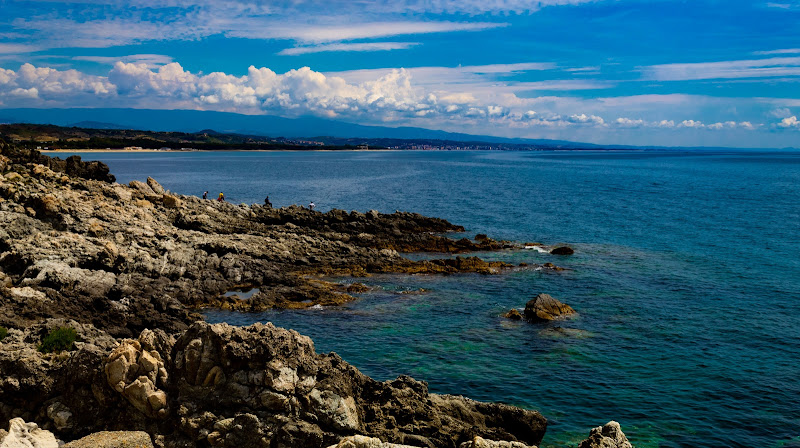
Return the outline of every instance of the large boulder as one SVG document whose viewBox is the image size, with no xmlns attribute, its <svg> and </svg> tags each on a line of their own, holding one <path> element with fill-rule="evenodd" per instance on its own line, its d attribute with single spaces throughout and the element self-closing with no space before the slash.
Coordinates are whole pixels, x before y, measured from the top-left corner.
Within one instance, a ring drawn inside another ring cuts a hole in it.
<svg viewBox="0 0 800 448">
<path fill-rule="evenodd" d="M 163 194 L 166 192 L 162 185 L 154 179 L 151 177 L 147 177 L 146 181 L 147 185 L 151 188 L 154 193 L 159 194 Z"/>
<path fill-rule="evenodd" d="M 592 429 L 588 438 L 581 442 L 578 448 L 634 448 L 628 440 L 617 421 L 611 421 L 604 425 Z"/>
<path fill-rule="evenodd" d="M 527 302 L 524 312 L 525 318 L 530 321 L 534 322 L 551 321 L 565 318 L 571 315 L 575 314 L 575 310 L 569 306 L 557 300 L 548 294 L 539 294 L 533 299 Z"/>
<path fill-rule="evenodd" d="M 9 421 L 9 428 L 8 432 L 0 430 L 0 448 L 59 448 L 58 442 L 54 435 L 48 431 L 40 429 L 36 423 L 27 423 L 21 418 L 15 418 Z"/>
</svg>

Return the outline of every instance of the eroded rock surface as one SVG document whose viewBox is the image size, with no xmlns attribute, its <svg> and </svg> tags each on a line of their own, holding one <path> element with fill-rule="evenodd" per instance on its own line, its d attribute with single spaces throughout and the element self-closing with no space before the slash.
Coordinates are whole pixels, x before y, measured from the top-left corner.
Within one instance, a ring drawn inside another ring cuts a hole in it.
<svg viewBox="0 0 800 448">
<path fill-rule="evenodd" d="M 40 429 L 36 423 L 26 423 L 22 418 L 14 418 L 9 423 L 9 431 L 0 430 L 0 448 L 58 448 L 59 444 L 55 437 L 51 432 Z"/>
<path fill-rule="evenodd" d="M 429 394 L 427 384 L 405 376 L 384 383 L 369 378 L 334 354 L 317 354 L 310 338 L 266 323 L 242 328 L 221 324 L 195 323 L 175 338 L 161 331 L 144 330 L 136 340 L 115 341 L 99 330 L 79 323 L 79 338 L 98 342 L 77 342 L 75 351 L 44 355 L 34 348 L 46 327 L 65 324 L 58 320 L 34 329 L 12 332 L 0 344 L 12 344 L 0 351 L 0 370 L 17 374 L 0 382 L 0 420 L 22 415 L 68 441 L 102 430 L 144 430 L 163 446 L 209 446 L 316 447 L 334 445 L 347 436 L 362 435 L 397 444 L 433 447 L 455 447 L 478 436 L 488 440 L 518 441 L 527 445 L 538 445 L 545 432 L 546 420 L 537 412 L 499 404 L 477 402 L 463 397 Z"/>
</svg>

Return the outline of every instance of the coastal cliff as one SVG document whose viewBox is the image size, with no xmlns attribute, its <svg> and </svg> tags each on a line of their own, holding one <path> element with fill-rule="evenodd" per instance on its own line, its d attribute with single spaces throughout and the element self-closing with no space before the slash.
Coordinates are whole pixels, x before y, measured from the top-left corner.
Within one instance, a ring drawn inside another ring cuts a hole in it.
<svg viewBox="0 0 800 448">
<path fill-rule="evenodd" d="M 21 417 L 67 440 L 107 430 L 145 431 L 159 447 L 203 446 L 320 447 L 368 439 L 413 446 L 448 447 L 504 440 L 523 447 L 540 444 L 547 422 L 539 412 L 452 396 L 429 394 L 426 383 L 405 377 L 381 383 L 364 375 L 335 354 L 317 354 L 309 337 L 262 323 L 243 328 L 206 324 L 196 310 L 203 307 L 248 310 L 336 305 L 352 299 L 344 286 L 323 280 L 326 275 L 361 276 L 384 272 L 447 274 L 461 272 L 495 273 L 508 265 L 467 257 L 412 262 L 400 253 L 424 251 L 451 253 L 501 249 L 507 245 L 487 238 L 454 240 L 437 234 L 464 230 L 443 220 L 407 213 L 316 212 L 298 207 L 276 208 L 254 205 L 237 205 L 169 193 L 154 180 L 117 185 L 104 164 L 72 158 L 65 162 L 0 143 L 0 324 L 9 331 L 0 341 L 0 423 Z M 60 328 L 74 331 L 74 341 L 63 351 L 42 350 L 44 340 Z M 245 301 L 225 293 L 257 287 L 258 292 Z"/>
</svg>

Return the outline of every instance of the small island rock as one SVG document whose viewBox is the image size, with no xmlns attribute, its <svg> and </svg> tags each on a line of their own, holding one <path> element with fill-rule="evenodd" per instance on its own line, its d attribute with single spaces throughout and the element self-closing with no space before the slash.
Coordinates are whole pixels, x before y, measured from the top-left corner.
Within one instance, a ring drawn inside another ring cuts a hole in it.
<svg viewBox="0 0 800 448">
<path fill-rule="evenodd" d="M 530 321 L 550 321 L 566 317 L 570 315 L 575 314 L 575 310 L 569 306 L 557 300 L 548 294 L 540 294 L 527 303 L 524 312 L 525 318 Z"/>
<path fill-rule="evenodd" d="M 506 318 L 514 320 L 521 320 L 522 318 L 522 314 L 516 309 L 511 309 L 511 310 L 504 314 L 503 317 Z"/>
</svg>

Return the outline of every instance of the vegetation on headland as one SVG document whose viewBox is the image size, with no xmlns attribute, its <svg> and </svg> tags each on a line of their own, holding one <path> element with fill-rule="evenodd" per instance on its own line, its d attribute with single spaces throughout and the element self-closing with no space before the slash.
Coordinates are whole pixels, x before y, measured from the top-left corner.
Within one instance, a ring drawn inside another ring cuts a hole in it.
<svg viewBox="0 0 800 448">
<path fill-rule="evenodd" d="M 592 145 L 571 146 L 560 144 L 525 144 L 427 139 L 377 138 L 342 137 L 323 136 L 296 138 L 272 137 L 231 133 L 221 133 L 210 129 L 192 133 L 180 132 L 159 132 L 116 128 L 102 129 L 18 123 L 14 124 L 0 124 L 0 137 L 20 148 L 46 150 L 105 150 L 131 149 L 184 151 L 193 150 L 346 150 L 373 149 L 420 150 L 545 150 L 586 149 Z"/>
<path fill-rule="evenodd" d="M 220 133 L 212 130 L 205 130 L 194 133 L 176 132 L 160 132 L 124 129 L 97 129 L 73 127 L 63 127 L 52 125 L 26 124 L 0 124 L 0 138 L 21 148 L 47 150 L 72 149 L 90 149 L 94 150 L 111 149 L 192 150 L 325 150 L 385 149 L 384 147 L 360 143 L 356 141 L 339 144 L 330 144 L 314 139 L 289 139 L 282 137 L 277 138 L 249 135 Z"/>
<path fill-rule="evenodd" d="M 37 348 L 41 353 L 48 353 L 73 350 L 72 349 L 77 338 L 77 333 L 75 329 L 70 327 L 59 327 L 54 329 L 44 338 Z"/>
<path fill-rule="evenodd" d="M 8 330 L 4 327 L 0 326 L 0 341 L 2 341 L 8 334 Z"/>
</svg>

